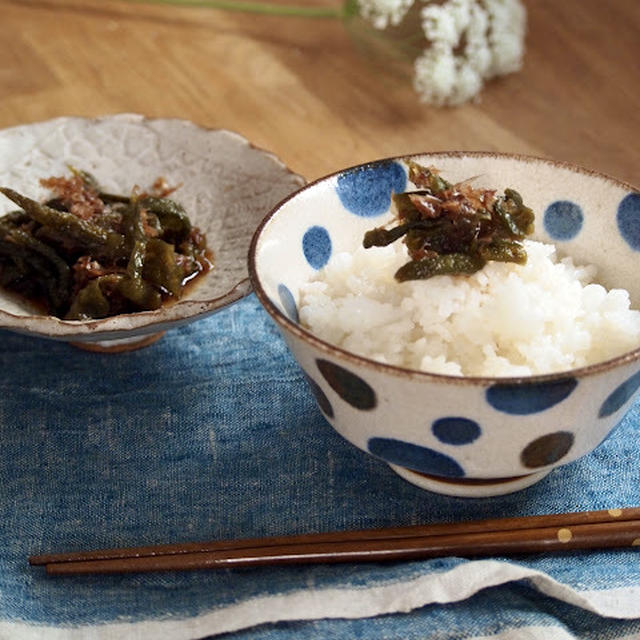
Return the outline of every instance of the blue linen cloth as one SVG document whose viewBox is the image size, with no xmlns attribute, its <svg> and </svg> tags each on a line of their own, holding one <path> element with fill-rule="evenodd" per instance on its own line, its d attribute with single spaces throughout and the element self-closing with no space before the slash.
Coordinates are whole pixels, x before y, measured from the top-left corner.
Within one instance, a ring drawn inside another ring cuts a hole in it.
<svg viewBox="0 0 640 640">
<path fill-rule="evenodd" d="M 636 403 L 611 436 L 591 455 L 557 470 L 529 489 L 493 499 L 465 500 L 430 494 L 405 482 L 381 462 L 357 450 L 334 432 L 314 404 L 303 376 L 266 313 L 252 296 L 213 316 L 167 333 L 158 343 L 138 351 L 108 355 L 86 352 L 67 344 L 0 332 L 0 640 L 158 638 L 181 640 L 209 637 L 249 640 L 304 638 L 428 639 L 533 638 L 640 638 L 640 564 L 637 549 L 564 553 L 472 560 L 451 557 L 425 561 L 52 578 L 26 563 L 30 553 L 348 529 L 633 506 L 640 505 L 640 468 L 637 442 L 640 428 L 640 401 Z"/>
</svg>

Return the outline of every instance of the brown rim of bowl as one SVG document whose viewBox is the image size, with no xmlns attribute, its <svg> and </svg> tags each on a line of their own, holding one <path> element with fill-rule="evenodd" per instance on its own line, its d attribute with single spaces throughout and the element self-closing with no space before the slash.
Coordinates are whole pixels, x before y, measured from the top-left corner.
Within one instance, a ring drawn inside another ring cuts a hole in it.
<svg viewBox="0 0 640 640">
<path fill-rule="evenodd" d="M 26 322 L 47 322 L 48 329 L 27 329 L 24 334 L 67 341 L 89 337 L 93 339 L 108 340 L 109 336 L 121 339 L 115 335 L 136 332 L 147 333 L 146 330 L 160 325 L 166 325 L 170 328 L 196 320 L 204 316 L 210 315 L 252 294 L 252 286 L 249 278 L 245 277 L 237 283 L 228 291 L 218 297 L 199 300 L 179 300 L 155 310 L 126 313 L 86 320 L 65 320 L 55 316 L 39 314 L 19 315 L 4 311 L 0 311 L 0 330 L 20 331 Z M 130 327 L 112 326 L 126 319 L 138 320 Z M 183 311 L 188 309 L 190 313 L 175 313 L 174 308 Z M 12 322 L 2 322 L 2 318 L 10 318 Z"/>
<path fill-rule="evenodd" d="M 409 467 L 398 467 L 417 475 L 422 478 L 436 482 L 466 487 L 507 484 L 528 478 L 541 472 L 535 471 L 530 473 L 505 477 L 485 478 L 469 478 L 465 477 L 461 478 L 439 476 L 414 470 Z M 553 469 L 541 470 L 548 472 Z"/>
<path fill-rule="evenodd" d="M 423 151 L 414 153 L 382 158 L 344 168 L 313 180 L 281 201 L 270 211 L 257 228 L 251 240 L 248 259 L 249 277 L 258 299 L 276 323 L 327 355 L 379 371 L 402 377 L 450 384 L 487 386 L 492 385 L 516 385 L 556 381 L 568 378 L 578 378 L 597 374 L 640 359 L 640 347 L 611 359 L 592 364 L 587 366 L 558 372 L 528 376 L 493 377 L 471 376 L 457 376 L 427 372 L 379 362 L 369 358 L 355 354 L 319 338 L 300 325 L 293 322 L 273 304 L 261 285 L 256 268 L 256 251 L 258 242 L 262 232 L 282 206 L 303 192 L 322 182 L 347 171 L 386 162 L 401 161 L 422 156 L 449 158 L 462 158 L 467 157 L 512 159 L 523 162 L 540 162 L 586 175 L 603 179 L 632 192 L 640 192 L 636 187 L 606 174 L 564 161 L 558 161 L 530 155 L 488 151 L 443 151 L 433 152 Z"/>
</svg>

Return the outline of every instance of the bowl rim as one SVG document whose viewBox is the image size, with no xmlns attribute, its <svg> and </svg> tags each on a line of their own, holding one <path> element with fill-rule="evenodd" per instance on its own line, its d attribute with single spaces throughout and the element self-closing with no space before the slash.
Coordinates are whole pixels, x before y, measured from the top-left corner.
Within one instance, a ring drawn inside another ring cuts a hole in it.
<svg viewBox="0 0 640 640">
<path fill-rule="evenodd" d="M 195 297 L 177 300 L 158 309 L 135 312 L 85 320 L 67 320 L 51 315 L 36 312 L 23 315 L 0 309 L 0 329 L 38 337 L 67 341 L 87 341 L 117 339 L 170 329 L 210 315 L 248 296 L 253 291 L 247 272 L 227 289 L 215 297 L 198 296 L 198 286 L 194 287 Z M 53 126 L 72 121 L 90 124 L 98 124 L 108 121 L 121 121 L 126 124 L 144 125 L 162 122 L 173 123 L 205 135 L 219 135 L 232 139 L 271 162 L 300 185 L 306 184 L 306 179 L 292 169 L 274 152 L 254 143 L 238 132 L 227 128 L 203 125 L 186 118 L 176 117 L 149 116 L 130 112 L 122 112 L 95 116 L 59 116 L 43 120 L 23 123 L 1 128 L 0 134 L 8 133 L 31 127 Z M 210 272 L 215 276 L 215 268 Z"/>
<path fill-rule="evenodd" d="M 445 384 L 478 386 L 511 385 L 526 385 L 556 382 L 570 378 L 582 378 L 612 370 L 618 367 L 640 360 L 640 346 L 613 358 L 582 367 L 555 372 L 525 376 L 460 376 L 424 371 L 381 362 L 346 350 L 318 337 L 301 325 L 290 320 L 271 300 L 262 286 L 257 267 L 257 248 L 264 230 L 285 204 L 321 183 L 325 182 L 345 172 L 384 163 L 403 161 L 424 156 L 439 158 L 495 158 L 515 160 L 519 162 L 539 162 L 608 181 L 631 192 L 640 193 L 640 189 L 610 175 L 569 162 L 532 155 L 493 151 L 423 151 L 385 157 L 339 169 L 311 181 L 282 200 L 266 215 L 255 231 L 251 240 L 248 257 L 249 277 L 254 291 L 261 304 L 279 326 L 328 356 L 379 372 L 419 381 L 429 381 Z"/>
</svg>

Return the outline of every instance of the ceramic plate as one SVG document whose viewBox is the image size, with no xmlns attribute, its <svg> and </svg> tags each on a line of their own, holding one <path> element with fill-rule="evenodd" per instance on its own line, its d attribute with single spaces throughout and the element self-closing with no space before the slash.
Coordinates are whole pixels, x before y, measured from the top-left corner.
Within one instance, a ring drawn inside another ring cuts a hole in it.
<svg viewBox="0 0 640 640">
<path fill-rule="evenodd" d="M 283 198 L 303 185 L 305 180 L 292 172 L 272 154 L 255 147 L 240 135 L 226 130 L 207 130 L 187 121 L 172 119 L 148 119 L 140 115 L 123 114 L 93 119 L 67 117 L 0 130 L 0 183 L 37 200 L 47 194 L 39 184 L 39 178 L 68 174 L 68 165 L 91 172 L 105 189 L 114 192 L 129 193 L 134 185 L 145 188 L 161 175 L 172 185 L 182 185 L 171 196 L 185 207 L 192 222 L 206 233 L 208 244 L 213 253 L 214 267 L 177 303 L 162 309 L 88 321 L 71 321 L 40 315 L 26 303 L 0 291 L 0 327 L 38 336 L 78 342 L 130 339 L 160 332 L 210 314 L 250 293 L 251 286 L 247 277 L 247 252 L 252 233 L 265 215 Z M 2 197 L 0 215 L 17 207 Z"/>
</svg>

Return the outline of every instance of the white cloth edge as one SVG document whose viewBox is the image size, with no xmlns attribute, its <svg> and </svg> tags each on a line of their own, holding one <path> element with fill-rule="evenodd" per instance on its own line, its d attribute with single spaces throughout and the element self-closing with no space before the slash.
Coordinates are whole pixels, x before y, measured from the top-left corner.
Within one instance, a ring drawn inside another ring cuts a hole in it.
<svg viewBox="0 0 640 640">
<path fill-rule="evenodd" d="M 462 564 L 448 571 L 372 587 L 314 589 L 277 595 L 263 596 L 225 607 L 188 619 L 147 620 L 136 622 L 116 622 L 78 626 L 50 626 L 6 621 L 0 622 L 0 640 L 143 640 L 152 637 L 156 640 L 185 640 L 236 631 L 262 624 L 286 621 L 331 618 L 355 619 L 395 613 L 404 613 L 423 606 L 463 601 L 481 590 L 514 581 L 527 580 L 542 593 L 602 616 L 621 619 L 640 618 L 640 585 L 604 590 L 579 591 L 554 579 L 545 573 L 512 563 L 493 560 L 481 560 Z M 531 638 L 544 637 L 532 634 Z M 508 635 L 502 640 L 510 640 Z"/>
</svg>

